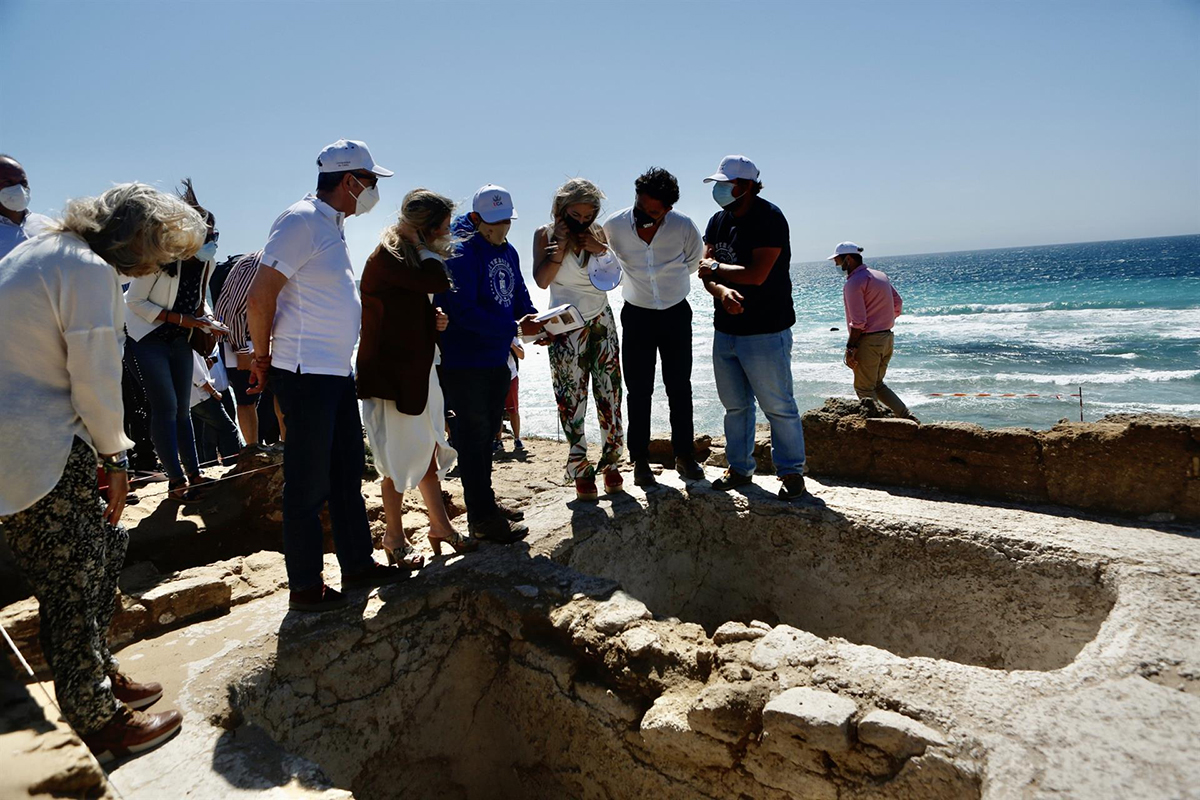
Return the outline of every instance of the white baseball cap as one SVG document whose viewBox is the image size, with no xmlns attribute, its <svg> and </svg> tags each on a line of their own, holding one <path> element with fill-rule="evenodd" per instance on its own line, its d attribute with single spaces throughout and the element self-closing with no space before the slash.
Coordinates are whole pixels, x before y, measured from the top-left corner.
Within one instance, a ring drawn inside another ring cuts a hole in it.
<svg viewBox="0 0 1200 800">
<path fill-rule="evenodd" d="M 854 254 L 863 252 L 863 248 L 852 242 L 842 242 L 835 247 L 834 254 L 829 256 L 826 260 L 832 260 L 839 256 L 850 254 Z"/>
<path fill-rule="evenodd" d="M 366 144 L 360 141 L 340 139 L 322 149 L 318 156 L 317 161 L 320 173 L 340 172 L 355 170 L 364 170 L 369 171 L 381 177 L 392 177 L 394 172 L 376 165 Z"/>
<path fill-rule="evenodd" d="M 472 210 L 480 216 L 485 223 L 492 224 L 513 219 L 517 219 L 518 215 L 515 211 L 510 193 L 502 187 L 493 184 L 489 184 L 480 188 L 473 197 Z"/>
<path fill-rule="evenodd" d="M 728 155 L 722 159 L 717 172 L 705 178 L 703 182 L 727 182 L 739 179 L 757 181 L 761 173 L 753 162 L 743 155 Z"/>
</svg>

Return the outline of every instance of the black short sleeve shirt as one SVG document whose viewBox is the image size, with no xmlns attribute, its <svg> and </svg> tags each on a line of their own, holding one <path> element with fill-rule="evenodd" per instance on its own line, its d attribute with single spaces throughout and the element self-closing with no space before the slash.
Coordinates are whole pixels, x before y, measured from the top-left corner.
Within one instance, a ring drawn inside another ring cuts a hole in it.
<svg viewBox="0 0 1200 800">
<path fill-rule="evenodd" d="M 795 321 L 790 274 L 790 235 L 788 223 L 780 209 L 768 201 L 756 197 L 749 213 L 740 219 L 724 208 L 709 220 L 704 237 L 705 243 L 712 246 L 713 256 L 718 262 L 743 266 L 752 266 L 752 250 L 759 248 L 781 248 L 780 253 L 767 278 L 761 285 L 742 284 L 721 278 L 719 282 L 737 290 L 744 298 L 744 313 L 733 315 L 726 313 L 720 303 L 714 302 L 714 325 L 717 331 L 733 335 L 752 335 L 778 332 L 792 327 Z"/>
</svg>

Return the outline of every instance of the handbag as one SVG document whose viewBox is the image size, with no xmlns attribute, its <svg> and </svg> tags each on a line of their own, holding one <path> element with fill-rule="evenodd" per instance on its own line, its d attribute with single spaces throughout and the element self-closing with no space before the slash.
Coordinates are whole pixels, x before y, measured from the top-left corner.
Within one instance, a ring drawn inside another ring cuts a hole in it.
<svg viewBox="0 0 1200 800">
<path fill-rule="evenodd" d="M 218 342 L 218 334 L 199 328 L 193 328 L 189 333 L 189 344 L 194 351 L 205 358 L 211 356 Z M 200 300 L 194 315 L 198 317 L 203 316 L 205 304 L 204 294 L 207 286 L 209 262 L 206 262 L 201 284 Z"/>
</svg>

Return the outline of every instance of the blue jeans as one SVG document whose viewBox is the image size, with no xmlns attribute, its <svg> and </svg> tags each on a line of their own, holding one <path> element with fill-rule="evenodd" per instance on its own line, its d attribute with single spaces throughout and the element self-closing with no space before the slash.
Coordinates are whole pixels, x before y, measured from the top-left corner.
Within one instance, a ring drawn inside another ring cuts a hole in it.
<svg viewBox="0 0 1200 800">
<path fill-rule="evenodd" d="M 770 424 L 773 462 L 778 476 L 803 473 L 805 458 L 803 431 L 794 395 L 791 368 L 792 332 L 788 329 L 777 333 L 739 336 L 714 331 L 713 358 L 715 380 L 720 401 L 726 410 L 724 421 L 727 461 L 733 470 L 743 475 L 752 475 L 756 469 L 753 454 L 755 439 L 755 399 L 761 407 Z"/>
<path fill-rule="evenodd" d="M 165 342 L 149 335 L 140 341 L 128 340 L 127 347 L 137 364 L 142 380 L 142 386 L 151 410 L 151 438 L 166 475 L 173 480 L 183 479 L 185 471 L 191 477 L 200 473 L 190 410 L 190 402 L 194 365 L 192 349 L 184 336 Z"/>
<path fill-rule="evenodd" d="M 287 431 L 284 453 L 283 532 L 285 562 L 291 591 L 302 591 L 322 584 L 323 534 L 319 513 L 328 502 L 334 543 L 343 577 L 371 567 L 373 547 L 361 489 L 365 460 L 362 425 L 353 377 L 304 374 L 271 368 L 268 380 L 282 408 Z"/>
<path fill-rule="evenodd" d="M 197 441 L 197 447 L 206 462 L 216 458 L 218 451 L 225 465 L 235 463 L 240 451 L 241 445 L 237 429 L 230 417 L 224 402 L 229 396 L 229 389 L 220 401 L 211 396 L 192 407 L 193 425 Z"/>
</svg>

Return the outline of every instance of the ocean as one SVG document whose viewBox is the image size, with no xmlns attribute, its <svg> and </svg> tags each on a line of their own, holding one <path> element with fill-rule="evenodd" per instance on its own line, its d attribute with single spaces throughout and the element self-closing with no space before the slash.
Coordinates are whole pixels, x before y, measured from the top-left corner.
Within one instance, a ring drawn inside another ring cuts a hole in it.
<svg viewBox="0 0 1200 800">
<path fill-rule="evenodd" d="M 866 264 L 886 271 L 904 300 L 904 312 L 895 326 L 895 351 L 886 380 L 922 421 L 965 421 L 989 427 L 1016 426 L 1045 429 L 1065 418 L 1079 420 L 1081 388 L 1085 421 L 1120 412 L 1156 412 L 1200 417 L 1200 234 L 1171 237 L 872 258 Z M 852 373 L 840 363 L 846 335 L 841 298 L 842 273 L 830 262 L 792 264 L 791 271 L 796 315 L 792 368 L 800 410 L 819 407 L 827 397 L 853 398 Z M 693 308 L 693 399 L 696 433 L 721 434 L 723 413 L 712 376 L 712 300 L 697 283 L 689 298 Z M 560 436 L 545 349 L 530 346 L 521 371 L 522 434 Z M 654 432 L 669 432 L 667 398 L 659 378 L 651 421 Z M 530 286 L 537 307 L 548 307 L 548 294 Z M 588 440 L 599 442 L 594 413 L 589 413 Z M 619 317 L 620 289 L 609 295 Z"/>
</svg>

